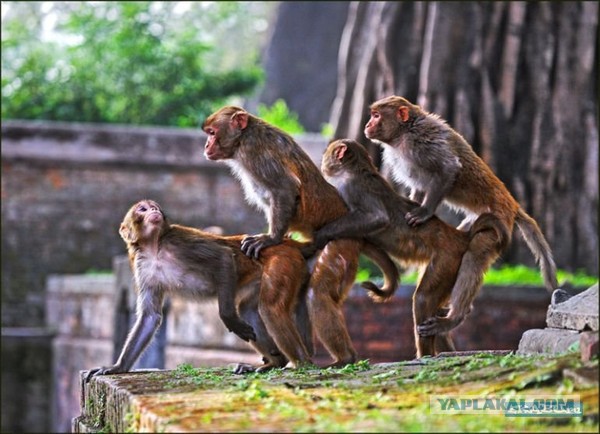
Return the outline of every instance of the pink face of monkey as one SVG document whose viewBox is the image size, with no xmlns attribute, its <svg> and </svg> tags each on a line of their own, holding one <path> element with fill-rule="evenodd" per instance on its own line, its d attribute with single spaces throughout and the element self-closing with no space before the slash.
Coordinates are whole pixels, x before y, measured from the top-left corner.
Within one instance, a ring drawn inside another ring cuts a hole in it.
<svg viewBox="0 0 600 434">
<path fill-rule="evenodd" d="M 151 238 L 158 235 L 163 227 L 166 223 L 166 219 L 159 205 L 155 202 L 151 200 L 144 200 L 137 203 L 131 207 L 120 226 L 119 233 L 126 243 L 132 243 Z"/>
<path fill-rule="evenodd" d="M 213 161 L 233 158 L 238 147 L 241 134 L 248 124 L 248 113 L 237 107 L 229 106 L 221 109 L 207 118 L 202 127 L 208 137 L 204 149 L 204 156 L 208 159 Z"/>
</svg>

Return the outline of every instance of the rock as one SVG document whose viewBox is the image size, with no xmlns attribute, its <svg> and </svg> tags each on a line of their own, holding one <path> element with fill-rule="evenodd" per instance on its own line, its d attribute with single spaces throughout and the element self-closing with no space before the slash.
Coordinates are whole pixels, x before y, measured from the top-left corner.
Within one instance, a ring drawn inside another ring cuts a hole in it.
<svg viewBox="0 0 600 434">
<path fill-rule="evenodd" d="M 553 306 L 557 305 L 566 301 L 571 298 L 572 298 L 573 295 L 563 289 L 559 288 L 552 293 L 551 304 Z"/>
<path fill-rule="evenodd" d="M 568 351 L 574 344 L 579 343 L 579 338 L 580 334 L 576 331 L 550 328 L 544 329 L 533 329 L 525 332 L 522 337 L 516 354 L 535 354 L 544 353 L 555 354 Z"/>
<path fill-rule="evenodd" d="M 564 294 L 555 292 L 552 297 L 553 302 L 549 307 L 547 314 L 547 325 L 551 328 L 575 330 L 580 331 L 589 330 L 598 331 L 598 283 L 587 290 L 562 302 L 558 301 L 564 298 Z M 554 304 L 555 298 L 558 303 Z"/>
</svg>

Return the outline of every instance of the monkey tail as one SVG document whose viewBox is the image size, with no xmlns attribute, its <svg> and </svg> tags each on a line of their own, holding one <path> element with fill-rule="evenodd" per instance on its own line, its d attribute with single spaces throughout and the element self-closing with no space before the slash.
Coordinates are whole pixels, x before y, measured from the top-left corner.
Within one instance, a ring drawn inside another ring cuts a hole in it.
<svg viewBox="0 0 600 434">
<path fill-rule="evenodd" d="M 391 297 L 392 297 L 400 283 L 400 274 L 398 268 L 386 252 L 370 243 L 364 241 L 362 249 L 362 252 L 370 258 L 382 271 L 384 275 L 384 284 L 382 288 L 380 288 L 372 282 L 368 281 L 362 282 L 361 286 L 369 291 L 368 295 L 376 302 L 385 302 Z"/>
<path fill-rule="evenodd" d="M 556 267 L 551 250 L 547 242 L 535 220 L 530 216 L 521 208 L 519 208 L 515 221 L 529 248 L 535 257 L 539 267 L 540 267 L 546 288 L 550 291 L 554 291 L 558 286 L 556 274 Z"/>
<path fill-rule="evenodd" d="M 499 254 L 505 250 L 510 243 L 512 234 L 507 227 L 498 217 L 491 213 L 482 213 L 473 224 L 469 231 L 470 240 L 478 233 L 491 230 L 491 231 L 495 232 L 496 245 L 494 247 Z"/>
</svg>

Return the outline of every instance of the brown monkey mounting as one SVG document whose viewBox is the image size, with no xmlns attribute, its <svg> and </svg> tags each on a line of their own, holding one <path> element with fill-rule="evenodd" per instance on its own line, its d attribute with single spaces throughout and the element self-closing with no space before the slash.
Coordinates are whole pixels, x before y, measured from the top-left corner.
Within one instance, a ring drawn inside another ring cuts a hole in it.
<svg viewBox="0 0 600 434">
<path fill-rule="evenodd" d="M 161 313 L 165 295 L 173 294 L 197 299 L 217 295 L 220 316 L 227 328 L 252 345 L 263 357 L 264 364 L 258 370 L 284 366 L 290 361 L 296 366 L 313 364 L 308 353 L 312 353 L 312 334 L 304 293 L 309 276 L 306 263 L 299 249 L 300 244 L 290 240 L 264 251 L 259 261 L 249 258 L 240 251 L 241 236 L 220 236 L 192 228 L 168 223 L 165 215 L 156 201 L 144 200 L 132 205 L 118 230 L 127 245 L 137 292 L 137 319 L 128 336 L 118 360 L 114 365 L 88 371 L 87 380 L 96 375 L 128 372 L 151 340 L 162 320 Z M 239 372 L 246 372 L 248 368 L 240 365 Z"/>
<path fill-rule="evenodd" d="M 482 262 L 494 262 L 510 242 L 515 222 L 540 266 L 546 287 L 550 292 L 557 288 L 556 269 L 551 250 L 535 220 L 526 213 L 491 169 L 473 150 L 463 137 L 438 116 L 427 112 L 399 96 L 389 96 L 370 105 L 371 116 L 364 130 L 366 137 L 383 146 L 383 165 L 388 168 L 393 178 L 411 189 L 411 198 L 421 204 L 405 214 L 408 223 L 413 226 L 421 224 L 431 217 L 442 200 L 451 207 L 467 214 L 458 228 L 467 231 L 479 217 L 485 214 L 488 221 L 495 217 L 504 228 L 500 231 L 484 231 L 474 234 L 470 251 L 463 259 L 463 266 L 469 268 L 475 267 L 482 268 Z"/>
<path fill-rule="evenodd" d="M 278 244 L 289 231 L 295 231 L 310 239 L 314 230 L 344 215 L 348 210 L 335 188 L 326 182 L 315 164 L 306 153 L 289 135 L 238 107 L 228 106 L 222 108 L 207 118 L 202 127 L 208 136 L 204 153 L 208 160 L 221 160 L 228 165 L 241 182 L 248 202 L 255 205 L 265 213 L 269 227 L 268 233 L 247 237 L 242 243 L 242 249 L 246 254 L 256 257 L 267 246 Z M 383 293 L 393 293 L 398 279 L 398 270 L 386 254 L 358 240 L 338 240 L 328 244 L 319 255 L 309 283 L 309 312 L 312 323 L 319 338 L 334 360 L 332 365 L 337 366 L 355 362 L 358 358 L 348 334 L 342 308 L 342 304 L 355 278 L 361 249 L 379 265 L 386 277 Z"/>
<path fill-rule="evenodd" d="M 455 284 L 463 256 L 470 246 L 471 234 L 456 229 L 434 216 L 423 224 L 411 229 L 404 215 L 418 204 L 396 193 L 393 188 L 378 172 L 365 148 L 355 141 L 346 139 L 330 143 L 323 156 L 321 170 L 328 182 L 336 187 L 350 209 L 349 213 L 323 227 L 315 233 L 314 242 L 317 249 L 329 240 L 340 238 L 362 237 L 383 249 L 400 263 L 422 265 L 421 275 L 413 297 L 413 312 L 415 339 L 418 357 L 455 349 L 448 333 L 452 327 L 437 333 L 421 335 L 418 329 L 421 324 L 444 311 L 454 291 L 465 291 L 474 295 L 481 286 L 485 269 L 477 268 L 461 268 L 462 277 L 457 281 L 469 284 L 467 289 L 456 288 Z M 469 312 L 471 299 L 466 306 L 451 305 L 446 320 L 458 325 L 467 313 L 458 317 L 455 312 Z M 471 233 L 483 230 L 496 230 L 496 226 L 487 226 L 483 218 L 473 226 Z"/>
</svg>

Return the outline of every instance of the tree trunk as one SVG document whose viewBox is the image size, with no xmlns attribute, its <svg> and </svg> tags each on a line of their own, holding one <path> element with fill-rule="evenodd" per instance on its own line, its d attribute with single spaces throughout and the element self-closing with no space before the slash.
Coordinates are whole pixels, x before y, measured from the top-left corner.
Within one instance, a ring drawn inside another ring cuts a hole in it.
<svg viewBox="0 0 600 434">
<path fill-rule="evenodd" d="M 474 149 L 492 168 L 527 212 L 537 220 L 553 249 L 558 266 L 570 270 L 583 268 L 592 273 L 598 273 L 598 90 L 598 3 L 589 1 L 554 2 L 351 2 L 340 38 L 336 95 L 330 111 L 330 122 L 335 128 L 335 137 L 353 138 L 367 146 L 378 163 L 379 150 L 365 138 L 362 131 L 368 118 L 368 107 L 371 102 L 391 94 L 401 95 L 442 116 L 471 143 Z M 517 237 L 503 259 L 533 265 L 533 257 L 523 242 Z"/>
</svg>

